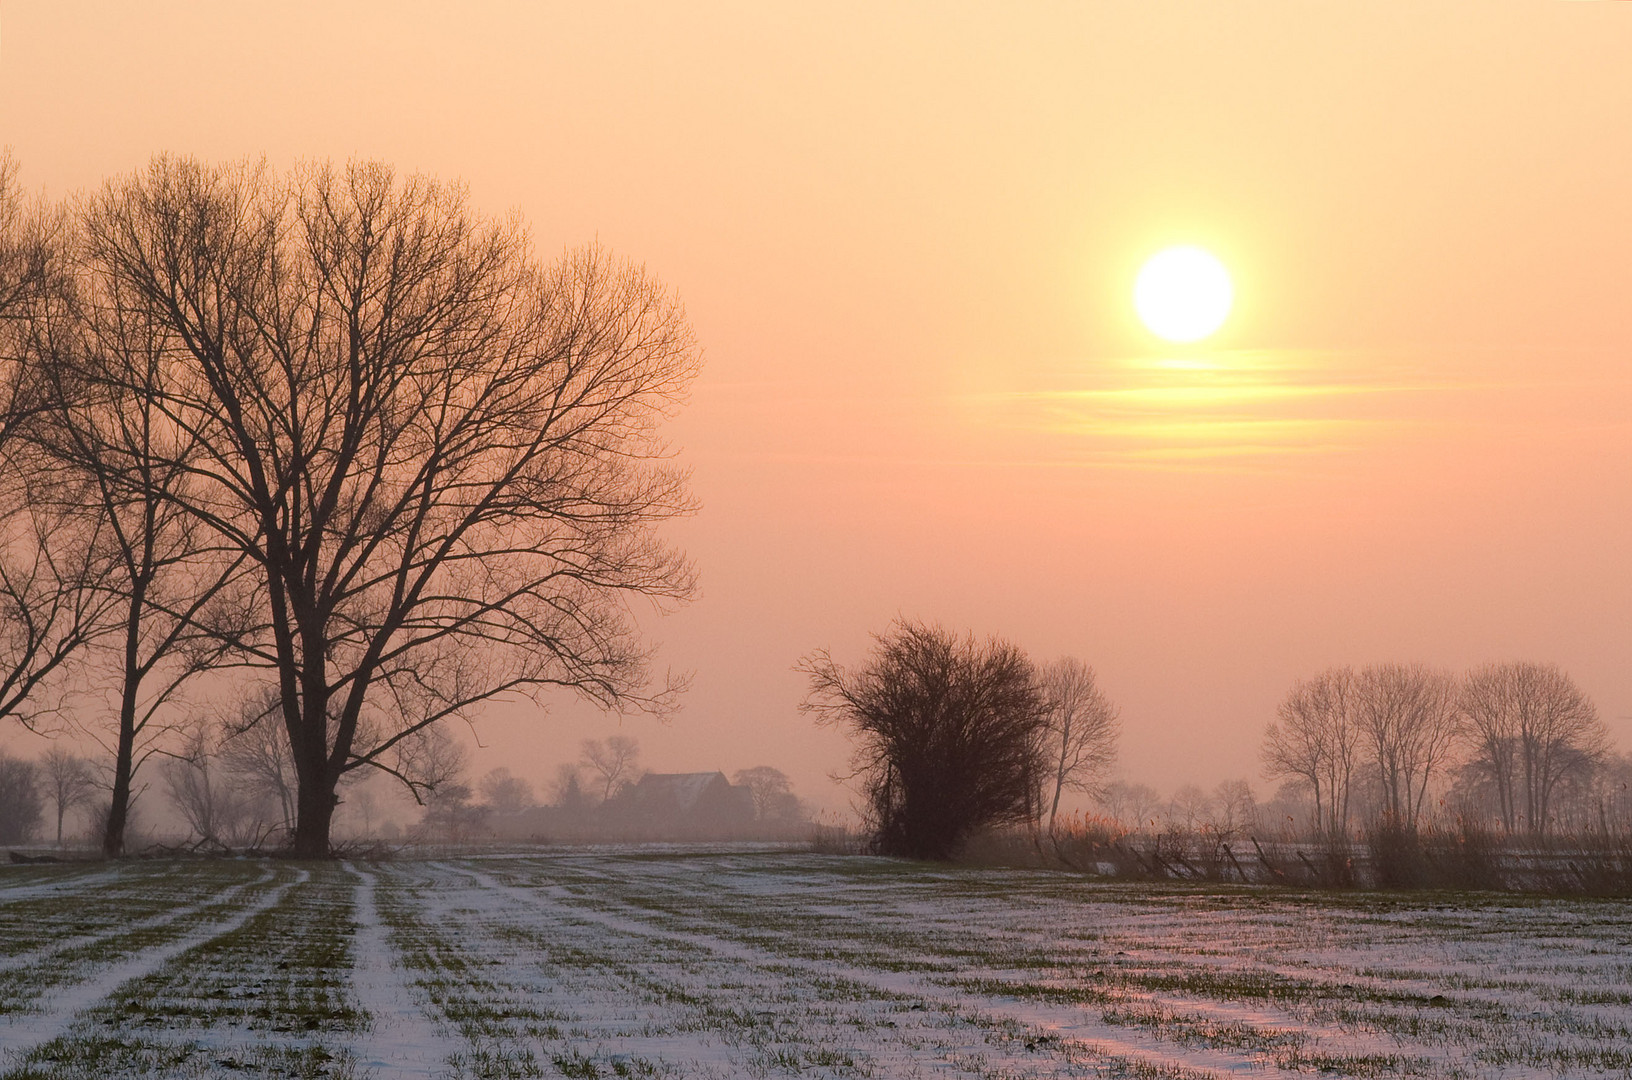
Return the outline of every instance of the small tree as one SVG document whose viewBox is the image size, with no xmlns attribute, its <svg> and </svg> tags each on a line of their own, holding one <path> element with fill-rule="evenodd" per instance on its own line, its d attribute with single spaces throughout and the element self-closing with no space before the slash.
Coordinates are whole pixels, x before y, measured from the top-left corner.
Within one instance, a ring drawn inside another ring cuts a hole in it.
<svg viewBox="0 0 1632 1080">
<path fill-rule="evenodd" d="M 1353 779 L 1360 753 L 1361 737 L 1357 680 L 1352 668 L 1342 667 L 1327 670 L 1310 679 L 1296 683 L 1278 710 L 1278 718 L 1267 726 L 1262 752 L 1265 774 L 1271 778 L 1290 778 L 1306 783 L 1314 798 L 1314 828 L 1335 837 L 1348 834 Z"/>
<path fill-rule="evenodd" d="M 1145 784 L 1122 781 L 1114 781 L 1105 785 L 1096 800 L 1110 817 L 1134 830 L 1144 829 L 1152 825 L 1163 804 L 1160 794 L 1153 788 Z"/>
<path fill-rule="evenodd" d="M 1379 779 L 1383 814 L 1396 826 L 1412 830 L 1416 826 L 1433 775 L 1444 770 L 1460 732 L 1456 686 L 1451 676 L 1421 664 L 1382 664 L 1365 667 L 1357 676 L 1358 722 Z"/>
<path fill-rule="evenodd" d="M 536 805 L 532 785 L 524 779 L 513 776 L 507 768 L 500 767 L 490 771 L 480 780 L 479 789 L 486 804 L 495 812 L 507 814 L 516 813 Z"/>
<path fill-rule="evenodd" d="M 1041 680 L 1047 703 L 1044 751 L 1051 766 L 1045 782 L 1052 788 L 1048 814 L 1049 829 L 1052 834 L 1063 790 L 1068 788 L 1097 795 L 1101 791 L 1104 777 L 1115 760 L 1120 727 L 1116 708 L 1096 684 L 1094 670 L 1076 658 L 1060 658 L 1043 668 Z"/>
<path fill-rule="evenodd" d="M 756 818 L 761 821 L 770 820 L 791 794 L 791 783 L 785 773 L 773 767 L 764 765 L 737 771 L 732 778 L 732 784 L 748 787 L 753 795 Z"/>
<path fill-rule="evenodd" d="M 224 769 L 212 741 L 210 724 L 195 719 L 180 751 L 164 761 L 160 771 L 171 803 L 200 842 L 228 847 L 245 844 L 256 838 L 261 826 L 254 794 L 243 784 L 238 782 Z"/>
<path fill-rule="evenodd" d="M 585 740 L 582 745 L 581 761 L 586 768 L 601 779 L 601 802 L 610 799 L 622 785 L 635 780 L 638 774 L 639 749 L 637 741 L 630 736 L 614 735 L 602 740 Z"/>
<path fill-rule="evenodd" d="M 1258 804 L 1249 782 L 1244 779 L 1222 781 L 1215 790 L 1213 795 L 1214 817 L 1212 823 L 1217 833 L 1227 838 L 1256 826 Z"/>
<path fill-rule="evenodd" d="M 922 623 L 901 621 L 879 636 L 868 664 L 853 673 L 844 669 L 824 650 L 807 657 L 798 667 L 811 678 L 810 692 L 801 707 L 819 723 L 845 726 L 859 737 L 856 764 L 876 845 L 882 853 L 914 858 L 948 859 L 975 831 L 1034 820 L 1039 779 L 1048 767 L 1040 752 L 1048 705 L 1032 664 L 1017 647 L 994 637 L 983 642 Z"/>
<path fill-rule="evenodd" d="M 580 772 L 577 766 L 569 763 L 564 763 L 558 766 L 555 778 L 550 785 L 550 805 L 563 810 L 579 815 L 591 808 L 592 801 L 589 795 L 583 789 Z"/>
<path fill-rule="evenodd" d="M 1518 662 L 1486 665 L 1470 673 L 1462 685 L 1460 711 L 1474 756 L 1469 768 L 1493 790 L 1505 830 L 1543 833 L 1550 826 L 1554 793 L 1573 778 L 1586 778 L 1609 751 L 1608 733 L 1592 702 L 1561 669 L 1553 665 Z"/>
<path fill-rule="evenodd" d="M 38 768 L 34 763 L 0 754 L 0 843 L 14 843 L 32 840 L 42 819 L 42 802 L 39 789 Z"/>
<path fill-rule="evenodd" d="M 71 810 L 87 803 L 93 798 L 96 788 L 95 778 L 89 762 L 59 746 L 51 749 L 41 758 L 40 765 L 47 797 L 52 804 L 56 821 L 56 844 L 62 847 L 65 815 Z"/>
<path fill-rule="evenodd" d="M 296 776 L 286 737 L 281 725 L 281 709 L 275 692 L 251 696 L 240 707 L 237 720 L 228 722 L 218 752 L 222 764 L 257 800 L 275 808 L 279 818 L 279 828 L 284 834 L 293 830 L 296 812 Z"/>
</svg>

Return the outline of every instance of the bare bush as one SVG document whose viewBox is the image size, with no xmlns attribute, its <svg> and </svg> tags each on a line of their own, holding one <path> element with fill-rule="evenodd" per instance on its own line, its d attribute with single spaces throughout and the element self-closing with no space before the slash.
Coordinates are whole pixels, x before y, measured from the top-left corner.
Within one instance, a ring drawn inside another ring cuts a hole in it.
<svg viewBox="0 0 1632 1080">
<path fill-rule="evenodd" d="M 846 671 L 821 650 L 799 665 L 812 682 L 802 709 L 822 723 L 844 726 L 859 738 L 856 768 L 878 850 L 914 858 L 947 859 L 977 830 L 1034 820 L 1039 779 L 1048 768 L 1040 753 L 1047 704 L 1030 662 L 1017 647 L 993 637 L 983 642 L 920 623 L 902 621 L 877 638 L 871 659 L 856 672 Z"/>
</svg>

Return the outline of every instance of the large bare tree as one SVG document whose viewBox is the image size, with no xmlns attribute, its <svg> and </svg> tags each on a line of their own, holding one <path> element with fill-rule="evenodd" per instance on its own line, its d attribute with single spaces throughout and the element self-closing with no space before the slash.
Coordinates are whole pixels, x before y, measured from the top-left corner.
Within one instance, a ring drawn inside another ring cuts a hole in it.
<svg viewBox="0 0 1632 1080">
<path fill-rule="evenodd" d="M 1099 795 L 1107 772 L 1115 761 L 1120 728 L 1117 708 L 1097 685 L 1093 669 L 1077 658 L 1064 657 L 1043 666 L 1040 677 L 1047 708 L 1044 735 L 1044 753 L 1050 765 L 1044 782 L 1051 788 L 1048 815 L 1049 829 L 1052 834 L 1062 794 L 1067 788 Z"/>
<path fill-rule="evenodd" d="M 689 564 L 655 537 L 656 524 L 690 508 L 683 475 L 665 465 L 656 426 L 679 404 L 699 359 L 679 305 L 640 271 L 588 250 L 539 267 L 518 222 L 485 220 L 471 211 L 462 190 L 374 165 L 313 166 L 283 178 L 262 167 L 213 167 L 161 157 L 142 173 L 110 184 L 85 210 L 86 268 L 102 295 L 126 297 L 163 336 L 156 377 L 124 388 L 151 396 L 178 444 L 201 449 L 199 459 L 154 457 L 187 477 L 164 497 L 245 555 L 258 572 L 261 633 L 233 641 L 273 671 L 299 786 L 294 852 L 325 856 L 340 777 L 368 765 L 407 775 L 396 755 L 422 731 L 497 695 L 569 687 L 607 706 L 661 704 L 666 688 L 648 690 L 647 661 L 627 605 L 632 597 L 681 600 L 693 589 Z"/>
<path fill-rule="evenodd" d="M 1609 735 L 1592 702 L 1559 667 L 1548 664 L 1512 662 L 1485 665 L 1470 672 L 1463 682 L 1460 707 L 1473 753 L 1472 764 L 1494 787 L 1505 831 L 1545 833 L 1551 825 L 1553 799 L 1561 783 L 1590 772 L 1609 751 Z"/>
</svg>

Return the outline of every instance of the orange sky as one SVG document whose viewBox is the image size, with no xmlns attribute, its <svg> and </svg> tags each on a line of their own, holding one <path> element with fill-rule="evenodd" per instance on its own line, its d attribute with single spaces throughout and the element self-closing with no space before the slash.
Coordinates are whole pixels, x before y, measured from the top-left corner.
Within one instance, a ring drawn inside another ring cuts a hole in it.
<svg viewBox="0 0 1632 1080">
<path fill-rule="evenodd" d="M 33 186 L 60 196 L 171 150 L 217 159 L 365 156 L 468 181 L 479 206 L 525 213 L 543 252 L 594 240 L 645 263 L 683 295 L 708 356 L 691 408 L 674 427 L 704 511 L 673 530 L 704 572 L 702 600 L 654 626 L 668 661 L 697 674 L 686 710 L 666 726 L 626 719 L 654 766 L 681 769 L 777 764 L 830 806 L 846 800 L 824 777 L 846 760 L 842 739 L 799 718 L 796 658 L 821 644 L 850 659 L 897 613 L 1005 634 L 1043 658 L 1072 652 L 1092 663 L 1124 713 L 1126 774 L 1161 785 L 1256 775 L 1259 733 L 1291 680 L 1330 663 L 1414 658 L 1454 667 L 1515 656 L 1560 662 L 1594 695 L 1623 748 L 1632 741 L 1632 4 L 1584 3 L 886 5 L 421 3 L 28 3 L 0 2 L 0 131 Z M 1232 322 L 1202 346 L 1164 347 L 1135 324 L 1130 284 L 1143 257 L 1172 242 L 1208 246 L 1232 268 L 1239 300 Z M 501 709 L 483 725 L 478 770 L 502 763 L 541 779 L 609 723 L 568 702 L 541 719 L 533 709 Z"/>
</svg>

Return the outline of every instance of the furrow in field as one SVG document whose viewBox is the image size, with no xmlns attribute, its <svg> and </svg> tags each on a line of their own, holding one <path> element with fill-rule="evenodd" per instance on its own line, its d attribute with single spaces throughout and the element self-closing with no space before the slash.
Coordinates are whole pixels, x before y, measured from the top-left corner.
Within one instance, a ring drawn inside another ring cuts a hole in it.
<svg viewBox="0 0 1632 1080">
<path fill-rule="evenodd" d="M 914 1000 L 833 980 L 790 980 L 789 973 L 718 961 L 709 951 L 674 942 L 634 939 L 570 917 L 557 920 L 504 919 L 487 910 L 493 900 L 507 914 L 513 904 L 484 890 L 448 886 L 462 875 L 435 868 L 435 884 L 420 891 L 414 937 L 426 951 L 421 966 L 439 972 L 437 993 L 461 1016 L 461 1029 L 499 1059 L 524 1067 L 538 1049 L 557 1070 L 573 1075 L 767 1076 L 800 1075 L 896 1077 L 922 1075 L 985 1077 L 1082 1075 L 1083 1063 L 1036 1045 L 1042 1041 Z"/>
<path fill-rule="evenodd" d="M 71 871 L 44 881 L 31 881 L 25 884 L 10 884 L 0 877 L 0 906 L 46 896 L 53 896 L 64 892 L 96 889 L 120 878 L 127 871 L 123 865 L 102 866 L 90 872 Z"/>
<path fill-rule="evenodd" d="M 276 904 L 290 888 L 306 880 L 310 873 L 302 868 L 293 881 L 285 882 L 244 906 L 231 916 L 198 929 L 165 944 L 141 951 L 116 964 L 96 971 L 95 977 L 48 997 L 39 1011 L 14 1018 L 0 1029 L 0 1041 L 14 1061 L 20 1061 L 35 1049 L 63 1036 L 74 1024 L 79 1015 L 115 993 L 123 985 L 149 976 L 179 956 L 233 931 L 255 916 Z"/>
<path fill-rule="evenodd" d="M 1034 1031 L 1031 1042 L 1059 1042 L 1079 1052 L 1118 1059 L 1155 1069 L 1231 1073 L 1247 1071 L 1266 1076 L 1293 1076 L 1262 1053 L 1242 1054 L 1210 1047 L 1182 1046 L 1123 1027 L 1100 1022 L 1080 1008 L 1064 1008 L 967 993 L 915 973 L 884 971 L 857 965 L 802 958 L 748 944 L 731 936 L 728 930 L 716 933 L 672 929 L 654 923 L 651 913 L 599 894 L 586 898 L 564 888 L 548 886 L 527 887 L 507 884 L 468 865 L 457 868 L 475 880 L 480 895 L 505 897 L 508 902 L 502 912 L 489 903 L 476 905 L 490 918 L 513 917 L 518 909 L 544 918 L 548 926 L 568 920 L 584 921 L 629 938 L 677 943 L 712 954 L 728 966 L 774 972 L 779 978 L 801 977 L 810 983 L 845 983 L 889 1000 L 905 999 L 924 1002 L 937 1011 L 966 1013 L 994 1023 L 1016 1023 Z M 709 901 L 698 896 L 696 907 L 702 909 Z"/>
<path fill-rule="evenodd" d="M 199 894 L 199 882 L 164 875 L 144 866 L 140 872 L 122 874 L 70 890 L 60 890 L 0 906 L 0 970 L 16 966 L 11 959 L 58 945 L 73 938 L 90 936 L 128 926 L 134 920 L 152 916 L 192 901 Z"/>
<path fill-rule="evenodd" d="M 64 938 L 28 952 L 14 955 L 0 961 L 0 974 L 35 966 L 67 952 L 84 950 L 131 935 L 140 935 L 198 914 L 208 908 L 228 903 L 240 892 L 264 884 L 272 878 L 272 872 L 268 869 L 259 880 L 225 885 L 208 894 L 205 898 L 179 906 L 171 906 L 151 916 L 124 921 L 96 932 Z M 197 896 L 199 891 L 195 885 L 187 894 Z"/>
<path fill-rule="evenodd" d="M 394 959 L 396 954 L 376 904 L 376 874 L 348 863 L 345 867 L 358 878 L 353 905 L 355 924 L 352 984 L 358 1006 L 367 1013 L 371 1021 L 366 1035 L 353 1044 L 359 1066 L 379 1070 L 396 1078 L 445 1075 L 448 1059 L 461 1048 L 443 1034 L 438 1025 L 427 1016 L 412 987 Z"/>
<path fill-rule="evenodd" d="M 195 929 L 239 909 L 242 897 L 265 889 L 275 876 L 269 871 L 259 867 L 260 880 L 240 883 L 238 890 L 199 905 L 183 905 L 193 909 L 144 927 L 126 923 L 118 931 L 87 944 L 68 946 L 54 952 L 47 962 L 0 971 L 0 1018 L 37 1011 L 56 988 L 83 984 L 100 979 L 107 970 L 186 936 Z M 154 896 L 134 901 L 140 905 L 131 915 L 153 911 Z M 64 916 L 72 920 L 81 905 L 65 906 Z M 166 889 L 158 897 L 177 895 Z M 193 896 L 200 890 L 195 878 Z"/>
<path fill-rule="evenodd" d="M 1625 937 L 1628 925 L 1594 902 L 1546 902 L 1515 909 L 1504 904 L 1430 908 L 1385 897 L 1327 897 L 1166 889 L 1144 896 L 1124 887 L 1076 886 L 1075 890 L 1114 898 L 1113 903 L 1051 902 L 1048 878 L 1015 874 L 1028 887 L 994 901 L 990 872 L 944 898 L 926 899 L 950 873 L 901 874 L 889 896 L 829 881 L 826 898 L 799 886 L 799 875 L 732 872 L 739 859 L 721 860 L 707 879 L 708 903 L 697 903 L 695 874 L 682 862 L 642 861 L 627 874 L 623 899 L 668 926 L 739 935 L 773 949 L 822 954 L 853 962 L 870 946 L 889 964 L 924 970 L 932 978 L 1030 1002 L 1106 1005 L 1104 1017 L 1190 1041 L 1263 1044 L 1266 1024 L 1277 1036 L 1276 1059 L 1290 1065 L 1459 1071 L 1469 1065 L 1578 1063 L 1615 1068 L 1632 1062 L 1632 1054 L 1613 1049 L 1628 1044 L 1624 953 L 1592 946 L 1591 934 Z M 1537 1008 L 1555 995 L 1530 985 L 1477 994 L 1454 987 L 1458 974 L 1500 971 L 1505 958 L 1530 970 L 1571 971 L 1579 982 L 1570 1003 Z M 1398 972 L 1367 972 L 1367 964 L 1388 956 L 1412 957 L 1420 970 L 1403 979 Z M 549 861 L 549 878 L 587 887 L 572 867 Z M 1422 961 L 1438 952 L 1442 961 L 1423 972 Z M 1308 1034 L 1308 1046 L 1291 1046 L 1300 1030 Z"/>
</svg>

